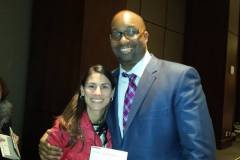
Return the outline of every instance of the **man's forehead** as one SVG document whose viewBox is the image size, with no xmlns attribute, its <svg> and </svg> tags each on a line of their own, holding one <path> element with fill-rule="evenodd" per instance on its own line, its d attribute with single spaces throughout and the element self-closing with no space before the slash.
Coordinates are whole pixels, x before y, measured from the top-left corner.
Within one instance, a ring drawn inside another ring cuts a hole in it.
<svg viewBox="0 0 240 160">
<path fill-rule="evenodd" d="M 129 19 L 123 20 L 125 19 L 121 19 L 113 21 L 111 25 L 111 29 L 115 29 L 128 28 L 132 28 L 141 29 L 144 25 L 141 19 Z"/>
<path fill-rule="evenodd" d="M 122 26 L 112 26 L 112 31 L 119 30 L 121 31 L 126 30 L 138 30 L 138 27 L 135 25 L 124 25 Z"/>
</svg>

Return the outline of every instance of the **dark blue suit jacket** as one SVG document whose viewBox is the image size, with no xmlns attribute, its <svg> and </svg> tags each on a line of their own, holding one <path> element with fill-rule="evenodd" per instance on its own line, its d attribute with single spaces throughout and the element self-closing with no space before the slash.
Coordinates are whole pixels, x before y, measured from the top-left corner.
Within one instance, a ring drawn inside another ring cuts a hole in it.
<svg viewBox="0 0 240 160">
<path fill-rule="evenodd" d="M 180 64 L 157 59 L 153 55 L 139 82 L 135 97 L 133 101 L 132 108 L 129 114 L 127 124 L 123 138 L 121 138 L 120 130 L 118 124 L 118 108 L 117 89 L 113 104 L 109 109 L 108 116 L 108 122 L 110 130 L 112 134 L 113 148 L 128 151 L 128 160 L 215 160 L 215 141 L 211 118 L 210 118 L 206 101 L 202 88 L 199 75 L 194 68 Z M 118 78 L 119 70 L 117 69 L 114 73 L 115 77 Z"/>
</svg>

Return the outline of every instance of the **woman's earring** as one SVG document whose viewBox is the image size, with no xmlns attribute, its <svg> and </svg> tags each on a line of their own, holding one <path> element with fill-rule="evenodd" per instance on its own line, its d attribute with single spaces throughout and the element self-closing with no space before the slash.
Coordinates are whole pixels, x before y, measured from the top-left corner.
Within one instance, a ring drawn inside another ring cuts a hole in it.
<svg viewBox="0 0 240 160">
<path fill-rule="evenodd" d="M 111 103 L 113 101 L 113 97 L 111 97 Z"/>
<path fill-rule="evenodd" d="M 82 95 L 81 94 L 80 99 L 84 99 L 84 95 Z"/>
</svg>

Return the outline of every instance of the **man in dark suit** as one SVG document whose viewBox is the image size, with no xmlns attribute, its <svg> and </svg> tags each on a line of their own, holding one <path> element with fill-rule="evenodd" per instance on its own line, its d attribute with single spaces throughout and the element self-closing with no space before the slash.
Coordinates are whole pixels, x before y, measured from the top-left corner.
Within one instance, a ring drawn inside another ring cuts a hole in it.
<svg viewBox="0 0 240 160">
<path fill-rule="evenodd" d="M 143 19 L 137 14 L 127 10 L 118 12 L 113 18 L 110 37 L 112 49 L 120 64 L 120 66 L 114 72 L 118 85 L 115 92 L 114 105 L 110 107 L 107 118 L 109 127 L 112 135 L 113 148 L 128 151 L 128 160 L 215 160 L 215 141 L 211 118 L 210 118 L 206 101 L 202 88 L 199 75 L 194 68 L 180 64 L 166 61 L 158 59 L 152 54 L 148 52 L 147 45 L 149 34 L 145 26 Z M 48 147 L 42 138 L 40 145 L 40 153 L 41 157 L 46 157 L 43 150 Z M 128 75 L 134 74 L 135 78 L 132 83 L 136 86 L 131 88 Z M 132 91 L 130 100 L 124 96 L 130 87 Z M 126 114 L 124 109 L 126 105 L 126 100 L 131 102 Z"/>
</svg>

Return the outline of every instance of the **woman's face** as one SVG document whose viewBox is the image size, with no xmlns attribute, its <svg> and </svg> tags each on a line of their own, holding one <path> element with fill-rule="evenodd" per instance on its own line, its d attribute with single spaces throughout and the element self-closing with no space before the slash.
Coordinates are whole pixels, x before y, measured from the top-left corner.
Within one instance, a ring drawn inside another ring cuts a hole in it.
<svg viewBox="0 0 240 160">
<path fill-rule="evenodd" d="M 111 99 L 112 98 L 114 93 L 114 89 L 112 87 L 111 83 L 108 78 L 104 75 L 100 73 L 94 72 L 88 78 L 84 86 L 81 87 L 81 92 L 85 99 L 86 104 L 87 106 L 87 110 L 91 112 L 104 112 Z"/>
</svg>

